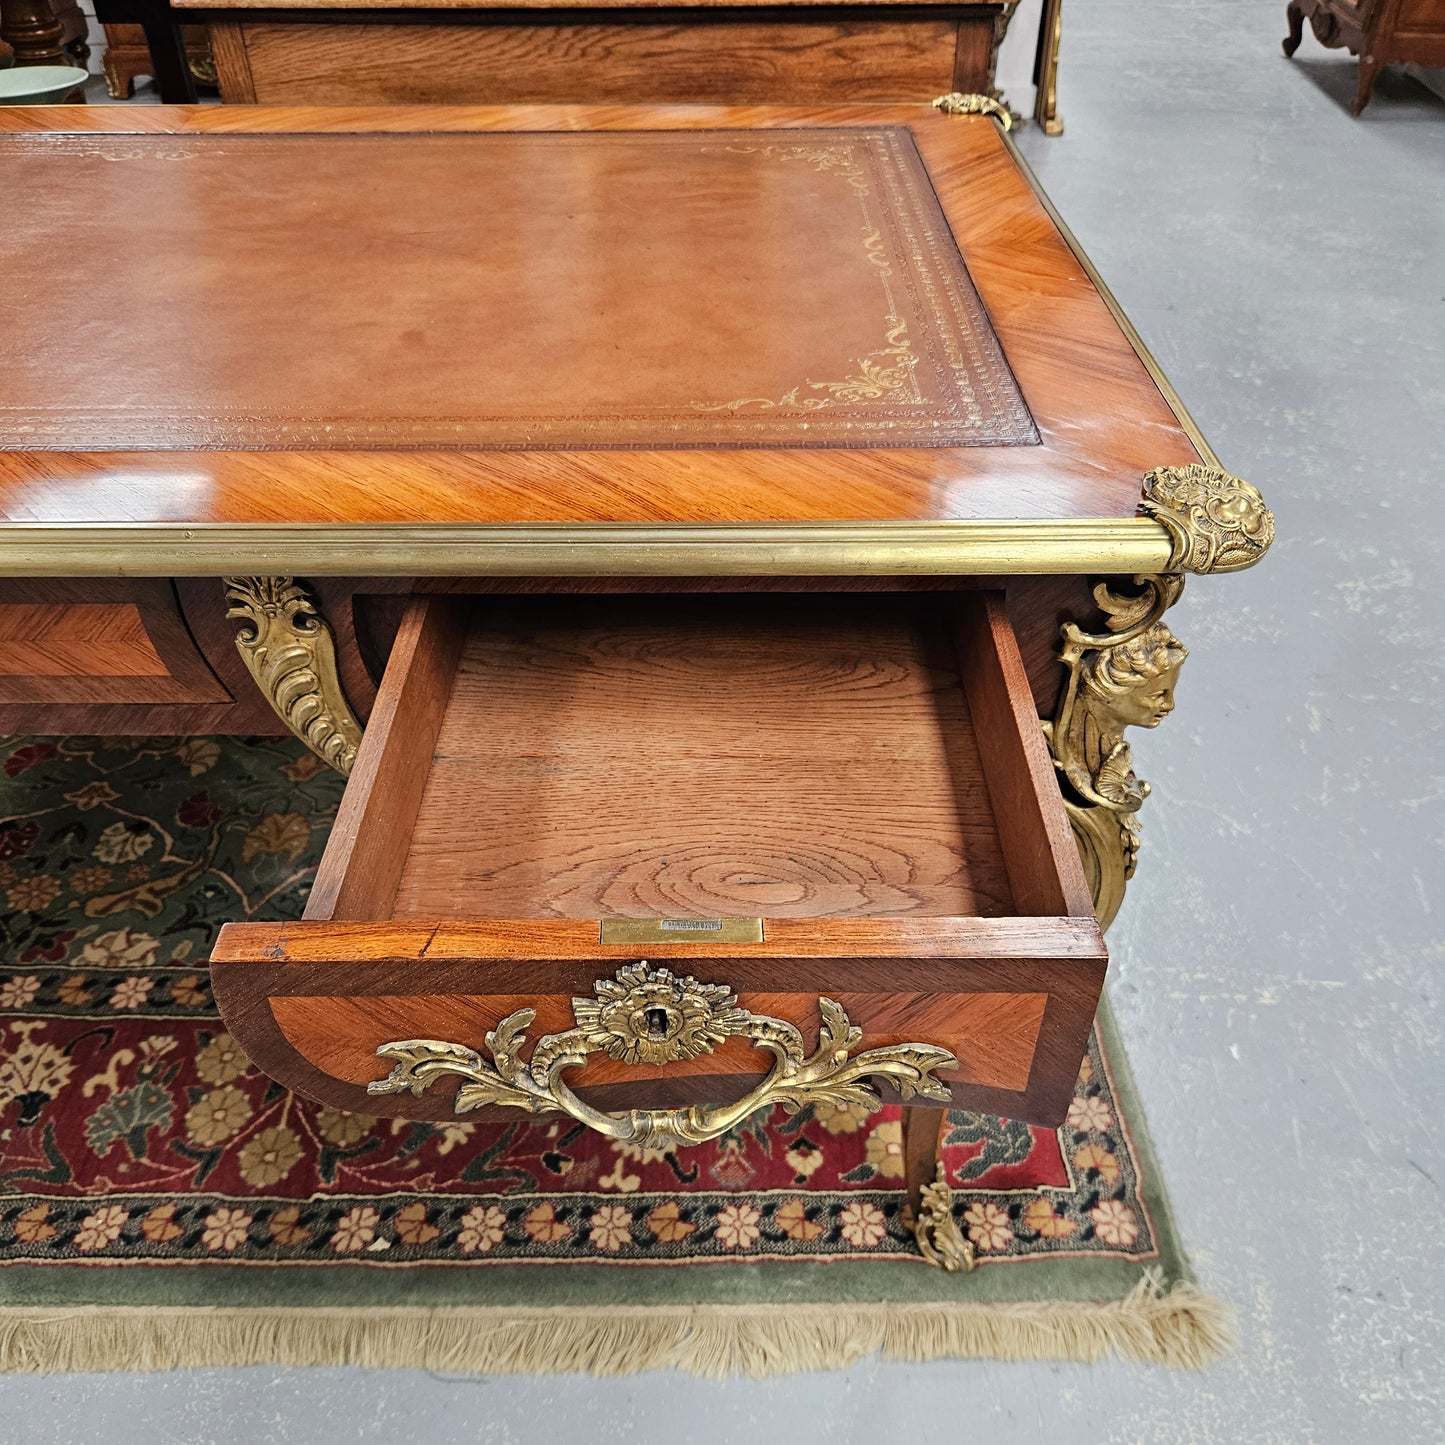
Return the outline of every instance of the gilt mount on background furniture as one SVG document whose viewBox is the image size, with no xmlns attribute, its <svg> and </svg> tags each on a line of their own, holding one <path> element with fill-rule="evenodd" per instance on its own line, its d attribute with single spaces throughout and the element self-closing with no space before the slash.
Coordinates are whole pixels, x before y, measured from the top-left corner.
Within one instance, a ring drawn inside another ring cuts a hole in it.
<svg viewBox="0 0 1445 1445">
<path fill-rule="evenodd" d="M 1445 0 L 1292 0 L 1287 9 L 1289 32 L 1282 45 L 1286 56 L 1293 56 L 1301 42 L 1306 18 L 1320 43 L 1331 48 L 1343 47 L 1359 57 L 1358 89 L 1351 113 L 1358 117 L 1369 101 L 1378 71 L 1388 63 L 1413 63 L 1430 67 L 1445 66 Z"/>
<path fill-rule="evenodd" d="M 155 76 L 155 63 L 143 29 L 139 24 L 105 24 L 107 45 L 102 64 L 109 95 L 117 101 L 133 96 L 136 77 L 146 75 Z M 212 88 L 216 86 L 215 64 L 211 57 L 205 26 L 192 24 L 181 27 L 186 63 L 195 82 Z"/>
</svg>

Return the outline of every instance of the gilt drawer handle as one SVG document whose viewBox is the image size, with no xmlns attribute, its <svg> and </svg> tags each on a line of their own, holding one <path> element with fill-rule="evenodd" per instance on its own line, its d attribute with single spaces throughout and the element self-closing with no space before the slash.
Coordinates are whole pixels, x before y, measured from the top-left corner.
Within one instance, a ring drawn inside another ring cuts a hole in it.
<svg viewBox="0 0 1445 1445">
<path fill-rule="evenodd" d="M 934 1069 L 958 1067 L 957 1057 L 942 1047 L 914 1042 L 849 1053 L 863 1036 L 838 1003 L 820 997 L 821 1026 L 817 1050 L 805 1057 L 802 1033 L 785 1020 L 753 1014 L 737 1004 L 736 994 L 724 985 L 702 983 L 641 962 L 620 969 L 614 979 L 597 981 L 593 999 L 573 998 L 574 1029 L 538 1039 L 527 1063 L 519 1056 L 536 1011 L 525 1007 L 505 1017 L 484 1039 L 491 1058 L 460 1044 L 422 1038 L 390 1042 L 377 1049 L 378 1056 L 396 1061 L 390 1075 L 367 1086 L 369 1094 L 423 1093 L 438 1077 L 461 1075 L 453 1104 L 458 1114 L 492 1103 L 536 1113 L 562 1111 L 608 1137 L 646 1148 L 665 1149 L 714 1139 L 764 1107 L 778 1103 L 795 1110 L 809 1103 L 858 1104 L 872 1110 L 882 1102 L 863 1081 L 871 1075 L 890 1079 L 905 1098 L 919 1096 L 945 1103 L 951 1098 L 946 1085 L 931 1076 Z M 732 1104 L 609 1114 L 589 1107 L 563 1082 L 562 1075 L 599 1051 L 628 1064 L 661 1064 L 696 1058 L 729 1037 L 745 1037 L 774 1056 L 769 1075 L 742 1099 Z"/>
</svg>

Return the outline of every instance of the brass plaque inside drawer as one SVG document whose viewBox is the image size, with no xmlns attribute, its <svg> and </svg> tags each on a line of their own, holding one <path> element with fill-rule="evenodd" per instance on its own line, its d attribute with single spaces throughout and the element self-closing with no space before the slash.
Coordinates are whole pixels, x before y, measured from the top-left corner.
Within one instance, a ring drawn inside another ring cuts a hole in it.
<svg viewBox="0 0 1445 1445">
<path fill-rule="evenodd" d="M 600 921 L 599 943 L 606 944 L 649 945 L 672 943 L 761 943 L 764 939 L 762 920 L 758 918 L 726 919 L 655 919 L 611 918 Z"/>
</svg>

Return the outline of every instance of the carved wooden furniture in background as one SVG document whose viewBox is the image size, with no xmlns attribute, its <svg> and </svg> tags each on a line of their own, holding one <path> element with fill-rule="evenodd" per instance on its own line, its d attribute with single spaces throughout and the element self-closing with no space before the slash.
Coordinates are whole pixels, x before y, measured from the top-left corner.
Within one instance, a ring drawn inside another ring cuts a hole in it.
<svg viewBox="0 0 1445 1445">
<path fill-rule="evenodd" d="M 77 0 L 50 0 L 62 26 L 64 38 L 63 44 L 67 62 L 83 70 L 87 69 L 91 50 L 89 43 L 89 21 Z"/>
<path fill-rule="evenodd" d="M 56 65 L 65 63 L 64 29 L 47 0 L 0 0 L 0 38 L 11 48 L 15 65 Z"/>
<path fill-rule="evenodd" d="M 102 64 L 109 94 L 116 99 L 127 99 L 134 93 L 134 83 L 138 76 L 154 76 L 154 62 L 142 27 L 136 24 L 107 24 L 104 28 L 107 42 Z M 187 64 L 195 80 L 204 86 L 216 87 L 216 74 L 204 25 L 191 24 L 181 27 Z"/>
<path fill-rule="evenodd" d="M 947 90 L 989 91 L 1006 4 L 925 0 L 834 0 L 828 4 L 698 0 L 596 0 L 589 6 L 546 5 L 526 0 L 465 0 L 440 7 L 405 3 L 303 5 L 265 9 L 247 0 L 177 0 L 175 12 L 207 21 L 223 100 L 264 104 L 670 102 L 823 104 L 833 101 L 922 101 Z"/>
<path fill-rule="evenodd" d="M 0 238 L 17 305 L 0 342 L 0 572 L 13 577 L 0 657 L 21 697 L 10 725 L 67 727 L 131 708 L 136 728 L 252 727 L 239 710 L 264 693 L 281 721 L 351 779 L 302 923 L 227 925 L 213 955 L 217 999 L 247 1053 L 287 1085 L 345 1107 L 431 1119 L 479 1109 L 557 1110 L 649 1148 L 725 1128 L 746 1103 L 905 1095 L 922 1245 L 935 1258 L 968 1262 L 926 1164 L 944 1103 L 1054 1123 L 1064 1111 L 1106 965 L 1101 936 L 1134 867 L 1143 797 L 1124 732 L 1167 715 L 1184 650 L 1161 620 L 1189 572 L 1229 571 L 1259 559 L 1273 528 L 1256 491 L 1224 473 L 1056 217 L 981 100 L 947 106 L 618 107 L 0 113 L 0 175 L 27 222 Z M 111 329 L 82 351 L 67 344 L 86 297 L 123 273 Z M 73 293 L 31 285 L 62 234 L 74 259 Z M 165 204 L 183 173 L 186 206 Z"/>
<path fill-rule="evenodd" d="M 1445 0 L 1292 0 L 1287 8 L 1288 34 L 1283 43 L 1285 56 L 1293 56 L 1300 44 L 1306 18 L 1320 43 L 1329 47 L 1344 47 L 1359 57 L 1358 86 L 1352 113 L 1358 117 L 1369 101 L 1376 76 L 1385 64 L 1414 63 L 1429 67 L 1445 66 Z"/>
<path fill-rule="evenodd" d="M 84 70 L 89 53 L 86 19 L 75 0 L 0 0 L 0 42 L 11 51 L 13 64 L 19 66 L 74 65 Z"/>
</svg>

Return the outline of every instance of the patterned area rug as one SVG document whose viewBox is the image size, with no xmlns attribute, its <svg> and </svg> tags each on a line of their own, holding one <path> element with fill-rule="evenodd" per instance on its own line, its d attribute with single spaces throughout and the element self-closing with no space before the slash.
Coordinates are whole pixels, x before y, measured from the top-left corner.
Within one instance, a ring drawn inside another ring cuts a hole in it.
<svg viewBox="0 0 1445 1445">
<path fill-rule="evenodd" d="M 204 962 L 222 920 L 299 916 L 343 781 L 292 741 L 68 738 L 12 741 L 0 770 L 0 1363 L 10 1369 L 139 1367 L 260 1360 L 623 1371 L 673 1364 L 708 1374 L 839 1366 L 867 1352 L 1094 1358 L 1110 1350 L 1167 1363 L 1202 1364 L 1227 1338 L 1221 1310 L 1188 1283 L 1118 1048 L 1095 1034 L 1065 1126 L 1055 1132 L 977 1114 L 952 1114 L 943 1160 L 978 1267 L 949 1277 L 923 1263 L 902 1216 L 901 1129 L 897 1109 L 819 1108 L 760 1114 L 713 1143 L 666 1152 L 620 1145 L 565 1121 L 417 1123 L 343 1113 L 288 1094 L 253 1067 L 217 1021 Z"/>
</svg>

